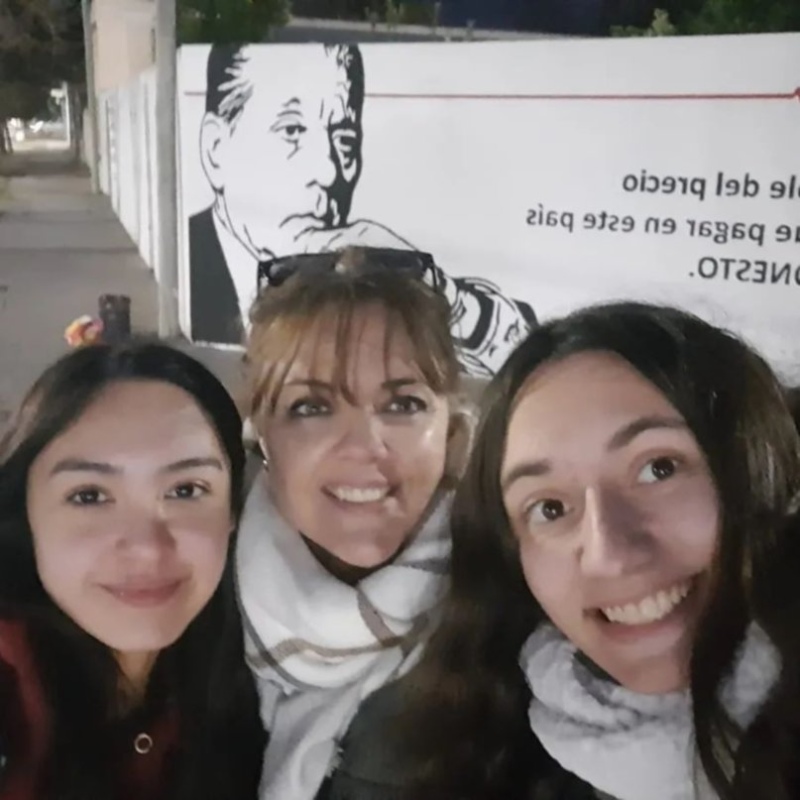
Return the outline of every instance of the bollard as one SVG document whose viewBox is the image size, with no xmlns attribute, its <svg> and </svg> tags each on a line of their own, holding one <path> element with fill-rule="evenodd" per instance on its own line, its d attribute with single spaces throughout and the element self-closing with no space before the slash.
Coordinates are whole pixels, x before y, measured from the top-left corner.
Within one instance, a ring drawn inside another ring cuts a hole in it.
<svg viewBox="0 0 800 800">
<path fill-rule="evenodd" d="M 99 299 L 99 316 L 103 326 L 102 333 L 102 340 L 109 344 L 119 344 L 130 338 L 131 334 L 130 309 L 131 303 L 130 297 L 123 295 L 102 295 Z"/>
</svg>

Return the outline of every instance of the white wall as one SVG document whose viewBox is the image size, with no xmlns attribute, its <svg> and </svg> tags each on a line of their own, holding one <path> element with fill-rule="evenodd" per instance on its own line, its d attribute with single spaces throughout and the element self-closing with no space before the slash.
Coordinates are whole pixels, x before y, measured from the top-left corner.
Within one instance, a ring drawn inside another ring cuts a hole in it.
<svg viewBox="0 0 800 800">
<path fill-rule="evenodd" d="M 81 157 L 83 161 L 87 166 L 91 164 L 91 155 L 93 133 L 90 119 L 88 109 L 84 109 L 82 116 L 82 148 Z"/>
<path fill-rule="evenodd" d="M 370 244 L 399 239 L 434 254 L 444 272 L 477 290 L 488 283 L 493 338 L 482 341 L 496 366 L 520 329 L 518 309 L 507 299 L 524 300 L 542 320 L 600 300 L 626 298 L 681 305 L 746 336 L 788 376 L 800 376 L 800 317 L 797 313 L 800 176 L 796 167 L 797 99 L 792 92 L 800 66 L 800 33 L 741 37 L 675 37 L 554 42 L 362 45 L 368 89 L 364 113 L 363 170 L 354 198 L 350 224 L 331 233 L 331 241 Z M 155 88 L 154 72 L 148 69 L 128 85 L 105 92 L 99 100 L 100 181 L 124 225 L 159 278 Z M 188 217 L 210 206 L 213 196 L 200 158 L 199 137 L 205 105 L 207 47 L 191 46 L 179 53 L 178 161 L 179 293 L 182 329 L 189 334 Z M 305 178 L 297 159 L 272 182 L 292 141 L 267 136 L 271 123 L 268 116 L 234 160 L 240 207 L 251 219 L 247 235 L 281 237 L 283 222 L 307 211 L 292 204 Z M 275 100 L 317 92 L 311 45 L 262 45 L 257 85 L 275 88 Z M 740 182 L 745 173 L 762 186 L 757 196 L 716 189 L 719 174 Z M 682 176 L 703 181 L 704 197 L 674 190 Z M 661 192 L 626 185 L 644 179 L 641 174 L 666 177 Z M 596 226 L 599 213 L 632 220 L 627 229 Z M 235 268 L 255 284 L 255 268 L 244 259 Z M 763 242 L 735 232 L 762 226 Z M 673 230 L 648 227 L 651 220 L 672 220 Z M 792 187 L 790 196 L 772 194 L 773 183 Z M 278 240 L 279 247 L 305 245 Z"/>
<path fill-rule="evenodd" d="M 104 92 L 98 98 L 99 157 L 99 180 L 101 191 L 109 196 L 115 212 L 128 233 L 137 245 L 143 259 L 154 271 L 158 280 L 160 275 L 157 253 L 158 229 L 158 170 L 156 147 L 155 69 L 151 68 L 142 73 L 126 86 Z"/>
<path fill-rule="evenodd" d="M 109 109 L 111 98 L 107 93 L 97 97 L 97 121 L 99 145 L 98 150 L 98 161 L 99 185 L 102 192 L 107 195 L 111 196 L 110 152 L 109 145 Z"/>
</svg>

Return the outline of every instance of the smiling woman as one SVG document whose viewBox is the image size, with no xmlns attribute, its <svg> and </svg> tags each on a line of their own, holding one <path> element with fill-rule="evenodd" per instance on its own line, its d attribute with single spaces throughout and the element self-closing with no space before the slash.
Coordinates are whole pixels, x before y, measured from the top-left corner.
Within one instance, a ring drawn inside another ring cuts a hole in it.
<svg viewBox="0 0 800 800">
<path fill-rule="evenodd" d="M 505 510 L 519 543 L 522 566 L 529 586 L 548 617 L 588 658 L 622 684 L 639 692 L 654 693 L 674 691 L 684 686 L 691 637 L 686 635 L 701 610 L 698 601 L 706 588 L 720 524 L 716 489 L 703 453 L 683 418 L 660 391 L 620 356 L 588 351 L 540 367 L 521 390 L 509 423 L 502 481 Z"/>
<path fill-rule="evenodd" d="M 72 353 L 45 372 L 30 393 L 0 453 L 0 734 L 9 747 L 0 781 L 0 796 L 23 800 L 42 798 L 236 798 L 253 794 L 257 786 L 263 730 L 257 718 L 255 689 L 245 667 L 228 554 L 240 506 L 244 456 L 240 439 L 241 422 L 231 399 L 215 378 L 193 359 L 159 343 L 141 343 L 118 348 L 96 345 Z"/>
<path fill-rule="evenodd" d="M 584 800 L 600 797 L 616 800 L 792 800 L 800 795 L 798 660 L 798 550 L 789 520 L 800 488 L 799 440 L 780 385 L 764 361 L 739 339 L 683 311 L 631 303 L 591 308 L 541 326 L 520 345 L 489 386 L 473 452 L 454 503 L 452 582 L 439 625 L 418 668 L 402 730 L 417 773 L 408 796 L 470 800 Z"/>
<path fill-rule="evenodd" d="M 237 574 L 247 637 L 248 661 L 258 678 L 264 723 L 270 728 L 261 797 L 278 800 L 344 796 L 343 783 L 351 779 L 351 724 L 368 697 L 411 668 L 428 636 L 445 583 L 449 559 L 449 493 L 459 473 L 469 431 L 458 399 L 459 367 L 449 330 L 450 310 L 444 297 L 428 284 L 417 253 L 352 251 L 289 260 L 296 272 L 276 286 L 275 271 L 253 310 L 249 349 L 251 417 L 259 434 L 267 471 L 257 478 L 247 501 L 237 556 Z M 380 741 L 391 719 L 368 727 L 367 739 Z M 340 767 L 322 788 L 343 750 Z"/>
</svg>

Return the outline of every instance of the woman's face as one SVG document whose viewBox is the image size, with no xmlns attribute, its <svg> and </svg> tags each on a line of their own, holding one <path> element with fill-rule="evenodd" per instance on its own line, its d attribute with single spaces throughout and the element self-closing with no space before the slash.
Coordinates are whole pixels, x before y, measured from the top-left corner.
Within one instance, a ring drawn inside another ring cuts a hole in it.
<svg viewBox="0 0 800 800">
<path fill-rule="evenodd" d="M 278 395 L 275 411 L 260 420 L 259 427 L 269 460 L 269 480 L 274 499 L 283 516 L 306 537 L 345 563 L 365 568 L 381 564 L 397 552 L 423 516 L 444 474 L 449 424 L 449 401 L 428 387 L 418 367 L 410 339 L 398 326 L 387 340 L 386 312 L 378 306 L 366 308 L 355 316 L 347 348 L 346 396 L 334 386 L 337 373 L 337 320 L 325 319 L 303 339 Z"/>
<path fill-rule="evenodd" d="M 27 507 L 40 579 L 55 603 L 83 629 L 127 659 L 152 654 L 174 643 L 211 598 L 221 578 L 232 528 L 229 463 L 214 430 L 191 396 L 167 382 L 126 381 L 109 385 L 70 428 L 52 441 L 34 461 L 28 476 Z"/>
<path fill-rule="evenodd" d="M 510 420 L 501 478 L 505 507 L 518 540 L 523 569 L 530 590 L 550 619 L 588 658 L 626 688 L 643 693 L 662 693 L 686 687 L 692 633 L 718 538 L 719 505 L 714 483 L 702 451 L 680 414 L 659 391 L 625 361 L 609 353 L 583 353 L 539 368 L 520 392 Z"/>
</svg>

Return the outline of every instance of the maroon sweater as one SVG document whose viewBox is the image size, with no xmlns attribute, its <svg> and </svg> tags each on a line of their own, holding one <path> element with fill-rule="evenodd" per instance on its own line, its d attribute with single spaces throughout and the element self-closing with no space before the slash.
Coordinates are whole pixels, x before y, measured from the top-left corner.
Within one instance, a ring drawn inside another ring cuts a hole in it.
<svg viewBox="0 0 800 800">
<path fill-rule="evenodd" d="M 0 800 L 39 800 L 39 782 L 47 755 L 51 730 L 51 717 L 46 703 L 32 649 L 23 623 L 0 619 L 0 709 L 9 741 L 15 752 L 0 774 Z M 145 732 L 150 739 L 137 737 L 130 743 L 129 751 L 120 754 L 118 797 L 128 800 L 149 800 L 163 796 L 163 786 L 168 757 L 176 748 L 178 731 L 177 717 L 168 713 Z"/>
</svg>

